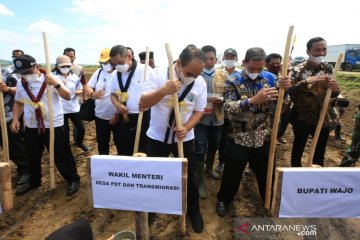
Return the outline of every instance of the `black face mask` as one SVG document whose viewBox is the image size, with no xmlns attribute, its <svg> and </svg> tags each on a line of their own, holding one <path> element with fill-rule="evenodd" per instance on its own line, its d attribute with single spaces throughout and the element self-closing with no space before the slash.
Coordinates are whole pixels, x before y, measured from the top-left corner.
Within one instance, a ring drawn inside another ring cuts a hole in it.
<svg viewBox="0 0 360 240">
<path fill-rule="evenodd" d="M 268 65 L 267 70 L 272 73 L 276 75 L 280 72 L 282 65 L 278 65 L 276 66 L 272 65 Z"/>
</svg>

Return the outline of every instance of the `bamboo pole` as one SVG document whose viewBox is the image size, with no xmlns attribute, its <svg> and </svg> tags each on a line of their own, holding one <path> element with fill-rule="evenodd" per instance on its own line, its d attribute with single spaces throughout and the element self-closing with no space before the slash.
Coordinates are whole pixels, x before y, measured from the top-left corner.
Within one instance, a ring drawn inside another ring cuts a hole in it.
<svg viewBox="0 0 360 240">
<path fill-rule="evenodd" d="M 138 120 L 137 124 L 135 140 L 134 146 L 134 150 L 133 152 L 134 154 L 138 152 L 139 148 L 139 143 L 140 139 L 141 129 L 142 125 L 143 111 L 140 111 L 138 116 Z M 146 56 L 145 61 L 144 76 L 143 81 L 141 85 L 144 83 L 147 75 L 147 72 L 149 64 L 149 47 L 146 47 Z"/>
<path fill-rule="evenodd" d="M 332 90 L 328 87 L 325 97 L 320 115 L 312 142 L 310 149 L 310 152 L 308 158 L 307 167 L 312 167 L 313 163 L 313 159 L 319 137 L 323 124 L 326 115 L 328 110 L 328 106 L 330 101 Z M 343 56 L 343 54 L 339 54 L 334 70 L 332 76 L 332 80 L 336 79 L 337 73 L 340 67 Z"/>
<path fill-rule="evenodd" d="M 265 201 L 265 208 L 270 210 L 271 195 L 272 191 L 271 189 L 272 183 L 273 169 L 275 156 L 276 144 L 277 137 L 280 118 L 282 107 L 285 90 L 284 88 L 280 88 L 279 96 L 278 97 L 275 115 L 273 123 L 271 138 L 270 150 L 269 154 L 267 174 L 266 192 Z M 285 49 L 281 76 L 286 78 L 287 74 L 287 70 L 289 61 L 289 55 L 294 26 L 290 26 L 288 31 Z"/>
<path fill-rule="evenodd" d="M 8 162 L 0 162 L 0 196 L 1 208 L 5 211 L 10 211 L 13 207 L 13 198 L 11 180 L 11 170 L 10 163 Z"/>
<path fill-rule="evenodd" d="M 0 118 L 1 124 L 2 140 L 3 146 L 2 144 L 3 156 L 2 162 L 9 162 L 9 151 L 8 136 L 6 119 L 5 114 L 4 100 L 2 91 L 0 91 L 0 104 L 1 120 Z M 0 71 L 0 82 L 3 82 L 2 75 Z M 1 70 L 1 65 L 0 68 Z"/>
<path fill-rule="evenodd" d="M 181 128 L 182 126 L 181 118 L 178 100 L 178 96 L 176 92 L 173 95 L 173 99 L 175 116 L 176 126 L 177 128 Z M 168 43 L 166 43 L 165 46 L 168 59 L 169 71 L 169 76 L 170 80 L 174 80 L 175 78 L 175 74 L 173 66 L 173 59 L 172 52 Z M 186 219 L 185 217 L 186 209 L 187 208 L 183 209 L 183 213 L 180 218 L 180 230 L 183 237 L 186 233 Z M 178 147 L 178 157 L 180 158 L 184 158 L 183 146 L 183 142 L 178 139 L 177 145 Z M 182 192 L 187 196 L 187 185 L 183 186 L 183 189 L 186 188 L 186 190 Z"/>
<path fill-rule="evenodd" d="M 148 213 L 144 212 L 140 212 L 136 211 L 135 214 L 135 225 L 136 239 L 143 240 L 148 240 L 149 238 L 148 214 Z M 146 154 L 140 153 L 138 153 L 141 130 L 142 125 L 143 111 L 140 111 L 138 116 L 138 120 L 137 124 L 135 141 L 134 146 L 133 156 L 136 157 L 146 157 Z M 146 47 L 146 55 L 144 73 L 143 83 L 146 79 L 149 62 L 149 47 Z"/>
<path fill-rule="evenodd" d="M 49 163 L 50 179 L 50 183 L 51 189 L 55 189 L 56 187 L 55 179 L 54 164 L 54 117 L 52 101 L 52 89 L 50 85 L 47 85 L 47 93 L 48 105 L 49 121 L 50 125 L 49 148 L 49 153 L 50 159 Z M 46 73 L 47 75 L 51 75 L 51 69 L 49 53 L 48 44 L 48 40 L 47 33 L 43 31 L 43 39 L 45 55 L 46 65 Z"/>
</svg>

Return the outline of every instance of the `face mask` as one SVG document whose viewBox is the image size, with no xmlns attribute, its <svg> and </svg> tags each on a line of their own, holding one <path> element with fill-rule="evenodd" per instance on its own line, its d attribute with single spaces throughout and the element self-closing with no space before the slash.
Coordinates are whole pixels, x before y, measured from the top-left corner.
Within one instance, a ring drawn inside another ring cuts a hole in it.
<svg viewBox="0 0 360 240">
<path fill-rule="evenodd" d="M 113 71 L 112 70 L 113 68 L 111 64 L 101 64 L 102 69 L 107 72 Z"/>
<path fill-rule="evenodd" d="M 195 82 L 195 78 L 193 77 L 185 77 L 183 73 L 181 71 L 179 76 L 180 78 L 180 79 L 184 85 L 188 85 L 192 83 L 194 80 Z"/>
<path fill-rule="evenodd" d="M 246 75 L 253 80 L 254 80 L 261 74 L 257 73 L 249 73 L 246 69 L 245 71 Z"/>
<path fill-rule="evenodd" d="M 318 64 L 322 63 L 325 57 L 326 56 L 317 56 L 319 57 L 310 56 L 309 59 L 310 61 L 316 64 Z"/>
<path fill-rule="evenodd" d="M 127 64 L 117 64 L 115 67 L 118 72 L 125 73 L 128 71 L 129 65 Z"/>
<path fill-rule="evenodd" d="M 213 68 L 209 70 L 205 68 L 204 67 L 203 72 L 208 75 L 212 75 L 214 73 L 215 69 L 216 68 Z"/>
<path fill-rule="evenodd" d="M 276 75 L 279 73 L 282 66 L 283 65 L 278 65 L 276 66 L 272 65 L 268 65 L 267 70 L 272 73 Z"/>
<path fill-rule="evenodd" d="M 32 82 L 37 80 L 38 78 L 38 74 L 29 74 L 25 75 L 22 75 L 23 78 L 29 82 Z"/>
<path fill-rule="evenodd" d="M 59 68 L 60 72 L 63 74 L 68 74 L 69 73 L 71 68 L 69 67 L 65 67 L 67 68 Z"/>
<path fill-rule="evenodd" d="M 236 61 L 234 60 L 223 60 L 224 64 L 224 66 L 227 68 L 231 68 L 235 67 L 236 63 Z"/>
</svg>

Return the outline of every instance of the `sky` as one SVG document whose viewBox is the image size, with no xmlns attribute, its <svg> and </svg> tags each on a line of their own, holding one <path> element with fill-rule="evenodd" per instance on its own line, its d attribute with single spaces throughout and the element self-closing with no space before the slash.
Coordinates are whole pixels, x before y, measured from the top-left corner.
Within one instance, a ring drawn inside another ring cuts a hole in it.
<svg viewBox="0 0 360 240">
<path fill-rule="evenodd" d="M 0 59 L 10 60 L 12 49 L 20 49 L 36 58 L 38 62 L 45 62 L 42 33 L 47 31 L 51 63 L 55 62 L 56 57 L 62 54 L 64 48 L 71 47 L 76 49 L 77 62 L 81 64 L 97 64 L 101 49 L 119 44 L 132 47 L 136 56 L 148 46 L 155 54 L 156 65 L 167 65 L 165 43 L 169 43 L 175 60 L 186 45 L 193 44 L 200 48 L 205 45 L 214 45 L 220 57 L 225 49 L 231 47 L 237 49 L 239 61 L 243 59 L 248 48 L 255 47 L 262 47 L 267 54 L 275 52 L 283 55 L 288 28 L 293 24 L 296 40 L 292 57 L 301 56 L 306 56 L 306 43 L 310 38 L 320 36 L 327 40 L 328 45 L 343 44 L 360 44 L 360 21 L 359 16 L 360 0 L 329 1 L 321 0 L 272 0 L 252 0 L 248 1 L 234 0 L 183 0 L 179 1 L 167 0 L 60 0 L 56 1 L 42 0 L 25 1 L 21 0 L 0 0 Z"/>
</svg>

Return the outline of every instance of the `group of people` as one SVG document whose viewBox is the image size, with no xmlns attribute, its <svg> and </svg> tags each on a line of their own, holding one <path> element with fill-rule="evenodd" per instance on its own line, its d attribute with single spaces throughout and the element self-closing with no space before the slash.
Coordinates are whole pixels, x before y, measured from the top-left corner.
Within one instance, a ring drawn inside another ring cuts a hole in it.
<svg viewBox="0 0 360 240">
<path fill-rule="evenodd" d="M 323 62 L 327 49 L 325 40 L 318 37 L 309 40 L 307 44 L 308 61 L 289 69 L 288 77 L 279 75 L 282 65 L 282 56 L 275 53 L 266 55 L 264 49 L 256 47 L 248 49 L 242 62 L 243 69 L 237 68 L 238 57 L 237 50 L 230 48 L 225 50 L 222 60 L 225 68 L 216 68 L 217 52 L 213 46 L 207 45 L 200 49 L 193 45 L 186 46 L 171 67 L 155 66 L 154 53 L 150 53 L 150 71 L 144 76 L 145 53 L 139 54 L 140 62 L 135 59 L 133 50 L 129 47 L 118 45 L 100 50 L 99 67 L 87 82 L 81 68 L 74 63 L 75 50 L 69 47 L 58 57 L 52 75 L 46 74 L 33 57 L 18 50 L 13 51 L 13 69 L 4 83 L 0 83 L 0 89 L 11 101 L 7 101 L 7 121 L 10 126 L 9 141 L 18 138 L 15 145 L 10 144 L 10 157 L 18 167 L 19 178 L 16 194 L 23 194 L 41 185 L 41 158 L 44 147 L 49 147 L 49 127 L 47 90 L 46 85 L 51 85 L 51 95 L 54 112 L 55 144 L 55 162 L 59 171 L 69 184 L 66 194 L 71 195 L 78 191 L 79 181 L 75 160 L 71 151 L 68 120 L 73 122 L 75 145 L 86 151 L 90 149 L 83 143 L 85 129 L 81 116 L 78 98 L 82 96 L 85 102 L 89 97 L 95 100 L 95 122 L 98 153 L 108 156 L 111 132 L 118 155 L 132 156 L 139 113 L 143 111 L 142 130 L 140 136 L 139 152 L 144 152 L 150 157 L 161 157 L 178 156 L 177 141 L 183 141 L 184 156 L 188 159 L 187 213 L 193 230 L 198 233 L 203 231 L 204 225 L 198 199 L 208 197 L 205 181 L 206 174 L 213 179 L 222 179 L 217 196 L 216 211 L 221 218 L 225 215 L 237 192 L 247 163 L 256 176 L 260 197 L 265 201 L 265 195 L 271 130 L 279 88 L 285 88 L 285 94 L 278 136 L 279 143 L 286 143 L 284 136 L 288 123 L 292 124 L 294 136 L 291 158 L 291 167 L 301 167 L 301 160 L 308 137 L 314 134 L 326 91 L 330 87 L 334 101 L 339 97 L 340 91 L 336 80 L 332 79 L 332 66 Z M 323 166 L 325 151 L 330 130 L 328 117 L 326 118 L 315 150 L 314 163 Z M 353 166 L 359 156 L 358 134 L 348 155 Z M 176 128 L 173 96 L 177 92 L 182 126 Z M 217 151 L 219 156 L 219 164 L 214 166 Z M 170 71 L 174 71 L 175 79 L 170 79 Z"/>
</svg>

